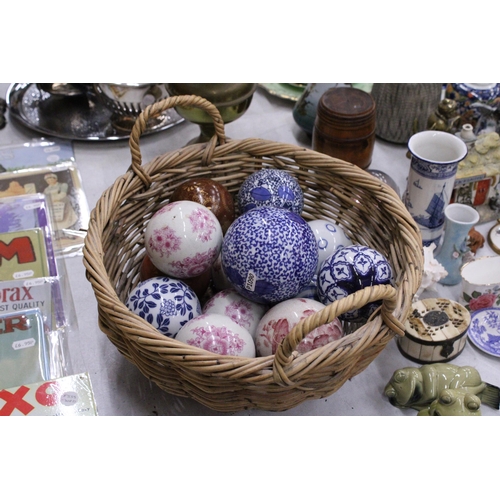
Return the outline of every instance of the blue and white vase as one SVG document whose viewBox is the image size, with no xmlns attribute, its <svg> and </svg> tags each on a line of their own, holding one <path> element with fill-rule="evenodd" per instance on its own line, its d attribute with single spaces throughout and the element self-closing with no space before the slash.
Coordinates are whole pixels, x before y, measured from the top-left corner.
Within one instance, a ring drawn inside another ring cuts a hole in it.
<svg viewBox="0 0 500 500">
<path fill-rule="evenodd" d="M 445 216 L 445 225 L 443 243 L 436 256 L 436 260 L 444 267 L 448 274 L 438 282 L 445 285 L 456 285 L 460 283 L 462 278 L 460 271 L 462 266 L 464 254 L 469 251 L 468 242 L 468 234 L 474 225 L 478 223 L 480 217 L 478 212 L 475 209 L 468 205 L 457 203 L 451 203 L 446 208 L 444 212 Z"/>
<path fill-rule="evenodd" d="M 444 210 L 450 202 L 459 162 L 467 156 L 468 149 L 464 141 L 460 138 L 447 132 L 430 130 L 426 130 L 413 135 L 407 144 L 411 154 L 411 161 L 404 201 L 406 207 L 418 225 L 421 232 L 424 247 L 434 243 L 438 248 L 443 232 L 443 227 L 445 219 Z"/>
</svg>

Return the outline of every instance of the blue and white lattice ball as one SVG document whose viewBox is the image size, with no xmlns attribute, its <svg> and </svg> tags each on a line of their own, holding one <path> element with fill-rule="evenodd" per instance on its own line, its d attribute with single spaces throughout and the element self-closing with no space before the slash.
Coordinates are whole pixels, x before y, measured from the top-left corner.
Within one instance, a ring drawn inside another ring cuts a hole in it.
<svg viewBox="0 0 500 500">
<path fill-rule="evenodd" d="M 182 281 L 167 277 L 154 277 L 139 283 L 131 292 L 126 302 L 126 306 L 134 313 L 144 319 L 166 336 L 174 338 L 182 326 L 192 319 L 200 315 L 202 311 L 200 302 L 193 290 Z"/>
<path fill-rule="evenodd" d="M 236 198 L 238 207 L 241 214 L 256 207 L 269 207 L 284 208 L 300 215 L 302 212 L 304 204 L 304 199 L 302 190 L 296 178 L 286 171 L 277 169 L 262 169 L 248 176 L 242 184 Z"/>
<path fill-rule="evenodd" d="M 301 216 L 283 208 L 261 207 L 246 212 L 235 220 L 226 233 L 221 250 L 221 262 L 225 274 L 238 293 L 257 303 L 272 304 L 294 297 L 311 281 L 316 271 L 318 252 L 314 235 L 308 224 Z"/>
<path fill-rule="evenodd" d="M 323 262 L 318 277 L 318 296 L 320 301 L 326 305 L 338 300 L 366 287 L 382 284 L 393 284 L 393 274 L 390 264 L 382 254 L 373 248 L 361 245 L 350 245 L 338 249 Z M 380 305 L 380 301 L 376 301 L 356 310 L 349 311 L 339 317 L 343 320 L 351 321 L 366 320 Z"/>
</svg>

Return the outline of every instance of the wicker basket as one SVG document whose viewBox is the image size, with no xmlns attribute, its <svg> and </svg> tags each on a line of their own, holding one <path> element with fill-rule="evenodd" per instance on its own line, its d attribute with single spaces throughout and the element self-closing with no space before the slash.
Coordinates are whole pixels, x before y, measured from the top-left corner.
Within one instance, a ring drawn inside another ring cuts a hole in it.
<svg viewBox="0 0 500 500">
<path fill-rule="evenodd" d="M 92 212 L 84 249 L 84 266 L 98 303 L 99 326 L 121 353 L 147 377 L 168 393 L 192 398 L 215 411 L 231 412 L 252 408 L 274 411 L 288 410 L 307 400 L 327 397 L 338 390 L 347 380 L 363 371 L 396 334 L 404 335 L 403 324 L 410 310 L 413 297 L 420 284 L 423 262 L 423 254 L 420 233 L 412 218 L 393 190 L 356 166 L 302 147 L 259 139 L 226 140 L 223 123 L 217 108 L 199 96 L 178 96 L 165 99 L 146 108 L 137 119 L 130 137 L 132 166 L 104 192 Z M 223 184 L 234 195 L 249 174 L 266 167 L 287 170 L 297 178 L 303 190 L 305 200 L 303 216 L 306 220 L 326 218 L 339 223 L 353 241 L 376 248 L 388 258 L 395 276 L 395 286 L 384 285 L 366 288 L 332 304 L 298 324 L 283 341 L 274 356 L 252 358 L 218 355 L 165 337 L 143 319 L 129 311 L 124 303 L 131 290 L 139 281 L 139 269 L 144 256 L 144 230 L 151 216 L 168 201 L 175 188 L 188 179 L 207 176 Z M 165 154 L 142 166 L 139 139 L 149 119 L 178 105 L 206 110 L 214 122 L 216 133 L 208 143 L 192 145 Z M 381 300 L 382 304 L 367 322 L 339 340 L 301 355 L 294 349 L 301 340 L 311 330 L 332 320 L 344 312 L 360 307 L 375 300 Z"/>
</svg>

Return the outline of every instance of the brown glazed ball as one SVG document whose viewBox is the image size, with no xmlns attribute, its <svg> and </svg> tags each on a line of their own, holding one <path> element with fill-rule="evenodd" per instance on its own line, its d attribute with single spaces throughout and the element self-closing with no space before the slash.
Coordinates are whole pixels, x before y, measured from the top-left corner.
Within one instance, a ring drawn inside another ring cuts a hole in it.
<svg viewBox="0 0 500 500">
<path fill-rule="evenodd" d="M 224 235 L 235 218 L 235 207 L 233 197 L 223 185 L 216 181 L 206 178 L 199 178 L 186 181 L 175 189 L 170 200 L 171 202 L 183 200 L 192 201 L 203 205 L 212 211 L 219 221 Z"/>
</svg>

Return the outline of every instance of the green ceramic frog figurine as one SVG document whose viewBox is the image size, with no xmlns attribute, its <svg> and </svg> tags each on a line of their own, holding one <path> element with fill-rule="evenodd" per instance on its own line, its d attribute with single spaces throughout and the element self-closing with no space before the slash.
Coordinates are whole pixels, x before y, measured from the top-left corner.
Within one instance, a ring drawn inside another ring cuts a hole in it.
<svg viewBox="0 0 500 500">
<path fill-rule="evenodd" d="M 479 373 L 475 368 L 468 366 L 461 367 L 447 363 L 434 363 L 419 367 L 407 367 L 396 370 L 385 388 L 384 393 L 392 405 L 402 408 L 412 408 L 418 410 L 428 410 L 433 402 L 439 399 L 443 391 L 450 389 L 463 391 L 478 397 L 481 402 L 496 409 L 500 409 L 500 388 L 482 381 Z"/>
<path fill-rule="evenodd" d="M 419 411 L 417 415 L 420 416 L 481 416 L 481 411 L 480 409 L 481 401 L 479 397 L 463 389 L 445 389 L 440 393 L 439 397 L 430 404 L 428 408 Z"/>
</svg>

